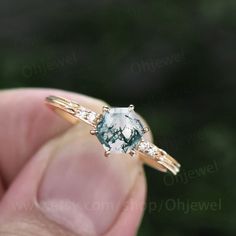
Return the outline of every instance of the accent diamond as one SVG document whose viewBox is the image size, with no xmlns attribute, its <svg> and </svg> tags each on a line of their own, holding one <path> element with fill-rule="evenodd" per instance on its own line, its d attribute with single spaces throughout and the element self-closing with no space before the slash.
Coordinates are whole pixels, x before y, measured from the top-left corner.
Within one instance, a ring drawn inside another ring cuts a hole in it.
<svg viewBox="0 0 236 236">
<path fill-rule="evenodd" d="M 77 111 L 75 115 L 77 117 L 80 119 L 81 119 L 87 123 L 94 126 L 96 124 L 97 120 L 97 114 L 94 112 L 81 106 L 80 107 Z"/>
<path fill-rule="evenodd" d="M 137 147 L 139 151 L 145 154 L 146 154 L 150 155 L 153 159 L 157 158 L 157 154 L 158 156 L 160 152 L 158 148 L 153 144 L 147 141 L 141 141 L 138 146 L 139 147 Z"/>
<path fill-rule="evenodd" d="M 77 114 L 79 118 L 85 119 L 87 115 L 88 112 L 87 111 L 85 108 L 83 108 L 79 109 L 79 110 L 78 114 Z"/>
<path fill-rule="evenodd" d="M 96 113 L 92 112 L 90 112 L 87 116 L 88 121 L 91 121 L 89 122 L 94 123 L 96 119 Z"/>
</svg>

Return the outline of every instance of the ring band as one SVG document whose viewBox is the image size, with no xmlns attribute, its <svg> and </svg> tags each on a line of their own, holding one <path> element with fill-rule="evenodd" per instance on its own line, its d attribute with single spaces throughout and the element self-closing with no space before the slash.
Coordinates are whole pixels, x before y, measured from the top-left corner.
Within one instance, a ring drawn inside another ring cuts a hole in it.
<svg viewBox="0 0 236 236">
<path fill-rule="evenodd" d="M 99 114 L 89 109 L 82 106 L 78 102 L 55 96 L 50 96 L 46 98 L 46 104 L 53 110 L 65 119 L 74 124 L 78 123 L 80 121 L 85 122 L 93 128 L 90 132 L 93 135 L 97 135 L 97 137 L 104 147 L 105 151 L 105 156 L 109 156 L 113 152 L 123 153 L 122 152 L 130 154 L 132 156 L 138 156 L 142 161 L 150 166 L 163 172 L 171 171 L 175 175 L 179 172 L 180 164 L 172 157 L 152 143 L 143 139 L 142 135 L 150 130 L 148 128 L 144 128 L 134 111 L 134 107 L 132 104 L 127 108 L 110 108 L 106 106 L 103 107 L 103 112 Z"/>
</svg>

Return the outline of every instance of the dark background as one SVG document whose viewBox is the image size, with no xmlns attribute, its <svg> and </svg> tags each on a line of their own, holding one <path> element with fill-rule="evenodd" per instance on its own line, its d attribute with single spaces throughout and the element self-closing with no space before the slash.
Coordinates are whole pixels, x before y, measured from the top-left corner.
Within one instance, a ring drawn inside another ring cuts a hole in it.
<svg viewBox="0 0 236 236">
<path fill-rule="evenodd" d="M 115 106 L 127 106 L 131 103 L 135 104 L 136 110 L 146 118 L 152 128 L 156 143 L 175 156 L 183 166 L 179 176 L 175 178 L 146 167 L 147 178 L 149 187 L 145 215 L 138 235 L 232 235 L 236 235 L 236 216 L 235 159 L 236 147 L 235 120 L 236 116 L 235 107 L 235 82 L 236 36 L 235 31 L 236 13 L 235 0 L 164 1 L 80 1 L 76 0 L 22 1 L 0 1 L 0 88 L 27 87 L 52 87 L 74 91 L 103 99 Z"/>
</svg>

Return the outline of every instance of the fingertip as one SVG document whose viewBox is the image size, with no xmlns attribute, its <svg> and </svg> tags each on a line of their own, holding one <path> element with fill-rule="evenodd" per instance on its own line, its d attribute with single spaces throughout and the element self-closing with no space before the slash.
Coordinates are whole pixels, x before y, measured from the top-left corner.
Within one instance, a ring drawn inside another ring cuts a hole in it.
<svg viewBox="0 0 236 236">
<path fill-rule="evenodd" d="M 118 236 L 123 235 L 132 236 L 136 235 L 139 228 L 144 211 L 145 207 L 146 189 L 147 189 L 145 176 L 143 171 L 140 171 L 140 173 L 137 178 L 134 186 L 126 200 L 121 211 L 116 220 L 109 230 L 106 232 L 105 236 Z"/>
</svg>

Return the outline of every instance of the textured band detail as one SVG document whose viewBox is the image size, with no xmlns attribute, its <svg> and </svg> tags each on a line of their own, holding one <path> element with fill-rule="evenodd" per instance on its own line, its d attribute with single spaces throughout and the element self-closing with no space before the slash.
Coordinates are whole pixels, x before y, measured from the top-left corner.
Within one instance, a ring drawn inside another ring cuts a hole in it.
<svg viewBox="0 0 236 236">
<path fill-rule="evenodd" d="M 75 118 L 76 119 L 81 120 L 90 125 L 94 127 L 96 127 L 96 126 L 98 122 L 101 117 L 101 115 L 93 111 L 82 106 L 78 103 L 74 101 L 68 100 L 64 98 L 54 96 L 50 96 L 46 98 L 46 101 L 49 105 L 59 109 L 69 114 Z"/>
<path fill-rule="evenodd" d="M 172 173 L 176 175 L 179 171 L 180 165 L 176 160 L 169 155 L 163 150 L 157 147 L 157 146 L 150 142 L 143 140 L 138 144 L 137 149 L 141 154 L 147 155 L 154 161 L 163 166 L 168 170 L 172 172 Z"/>
</svg>

